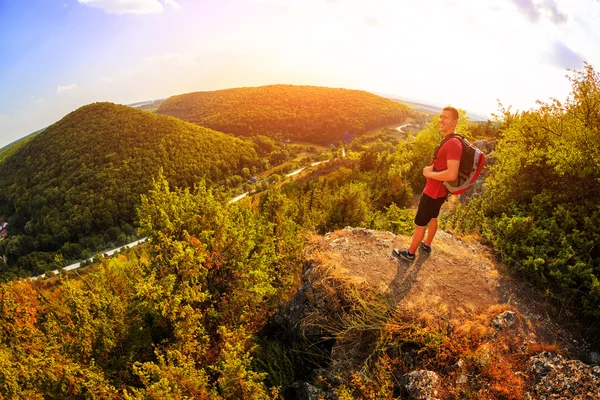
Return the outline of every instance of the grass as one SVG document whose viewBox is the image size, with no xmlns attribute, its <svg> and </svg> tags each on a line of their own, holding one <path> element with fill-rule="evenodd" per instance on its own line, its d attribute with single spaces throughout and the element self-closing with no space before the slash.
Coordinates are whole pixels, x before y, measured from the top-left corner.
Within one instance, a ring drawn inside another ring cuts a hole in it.
<svg viewBox="0 0 600 400">
<path fill-rule="evenodd" d="M 351 276 L 339 265 L 343 263 L 329 252 L 321 251 L 316 246 L 311 249 L 312 268 L 308 270 L 306 278 L 313 283 L 309 301 L 320 306 L 302 321 L 302 329 L 320 333 L 321 338 L 335 341 L 332 351 L 332 361 L 328 368 L 329 373 L 321 382 L 321 386 L 329 386 L 339 398 L 389 399 L 404 395 L 400 383 L 403 375 L 417 369 L 424 369 L 436 372 L 440 379 L 439 398 L 490 399 L 522 399 L 528 387 L 525 380 L 529 357 L 545 349 L 557 351 L 556 346 L 537 344 L 531 340 L 532 325 L 517 314 L 514 326 L 498 330 L 491 325 L 491 321 L 502 312 L 515 309 L 508 305 L 497 305 L 477 314 L 471 310 L 455 320 L 449 320 L 448 308 L 442 298 L 420 299 L 429 306 L 423 309 L 422 304 L 403 304 L 396 306 L 383 294 L 373 289 L 363 278 Z"/>
</svg>

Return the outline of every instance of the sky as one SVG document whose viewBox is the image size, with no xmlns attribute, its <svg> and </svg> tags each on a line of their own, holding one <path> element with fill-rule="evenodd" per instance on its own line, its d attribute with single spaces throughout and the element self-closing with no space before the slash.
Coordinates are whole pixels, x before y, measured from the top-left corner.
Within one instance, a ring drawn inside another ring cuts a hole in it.
<svg viewBox="0 0 600 400">
<path fill-rule="evenodd" d="M 0 0 L 0 147 L 55 122 L 83 105 L 99 101 L 129 104 L 189 92 L 284 83 L 357 89 L 439 106 L 452 105 L 487 118 L 498 111 L 498 102 L 517 110 L 536 108 L 536 100 L 565 99 L 570 92 L 569 69 L 582 69 L 585 61 L 600 71 L 600 0 L 165 0 Z"/>
</svg>

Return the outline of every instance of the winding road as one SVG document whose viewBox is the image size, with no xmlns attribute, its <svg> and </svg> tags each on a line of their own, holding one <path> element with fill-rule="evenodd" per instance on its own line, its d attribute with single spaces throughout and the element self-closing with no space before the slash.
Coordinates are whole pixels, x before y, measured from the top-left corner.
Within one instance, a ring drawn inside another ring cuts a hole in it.
<svg viewBox="0 0 600 400">
<path fill-rule="evenodd" d="M 135 241 L 113 249 L 97 253 L 94 257 L 101 254 L 107 256 L 111 256 L 118 252 L 124 248 L 131 248 L 139 245 L 147 241 L 147 237 L 145 237 Z M 66 271 L 71 271 L 82 267 L 81 263 L 92 261 L 93 257 L 70 265 L 63 268 Z M 228 202 L 228 204 L 234 203 L 240 200 L 250 194 L 250 192 L 246 192 L 242 194 L 235 197 Z M 286 174 L 286 177 L 290 177 L 298 174 L 308 167 L 302 167 L 290 173 Z M 29 277 L 29 279 L 34 280 L 45 277 L 45 276 L 48 271 L 44 274 L 33 277 Z M 329 162 L 329 160 L 324 160 L 326 161 L 315 162 L 310 165 L 315 166 L 324 163 Z M 50 271 L 55 275 L 59 274 L 59 270 L 58 269 Z M 344 153 L 345 156 L 345 150 Z"/>
</svg>

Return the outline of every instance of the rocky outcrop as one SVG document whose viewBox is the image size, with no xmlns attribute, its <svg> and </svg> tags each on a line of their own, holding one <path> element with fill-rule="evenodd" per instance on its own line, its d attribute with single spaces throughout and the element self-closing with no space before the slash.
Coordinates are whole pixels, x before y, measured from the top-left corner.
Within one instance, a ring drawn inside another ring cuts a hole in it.
<svg viewBox="0 0 600 400">
<path fill-rule="evenodd" d="M 305 251 L 302 283 L 293 297 L 281 307 L 274 320 L 286 344 L 307 340 L 306 354 L 321 354 L 320 359 L 302 364 L 304 369 L 283 391 L 286 399 L 337 399 L 339 394 L 351 392 L 360 398 L 365 379 L 373 379 L 373 385 L 386 383 L 388 392 L 414 399 L 476 398 L 583 399 L 600 398 L 600 369 L 550 353 L 541 353 L 529 359 L 537 347 L 544 332 L 556 332 L 555 325 L 544 325 L 534 310 L 521 308 L 518 303 L 528 301 L 538 294 L 519 294 L 520 301 L 508 307 L 505 302 L 499 303 L 496 291 L 502 289 L 493 277 L 491 266 L 482 262 L 474 247 L 468 246 L 441 230 L 436 237 L 435 251 L 430 254 L 420 253 L 412 264 L 393 257 L 392 248 L 407 246 L 410 239 L 387 232 L 348 227 L 313 239 Z M 464 353 L 448 359 L 449 363 L 441 368 L 432 359 L 436 354 L 416 332 L 435 332 L 449 347 L 439 345 L 440 352 L 464 347 Z M 374 365 L 381 369 L 381 375 L 370 375 Z M 597 353 L 589 357 L 597 361 Z"/>
<path fill-rule="evenodd" d="M 531 358 L 529 362 L 529 370 L 532 374 L 533 384 L 533 390 L 532 395 L 536 398 L 541 400 L 576 399 L 600 399 L 600 366 L 589 366 L 577 360 L 568 360 L 561 356 L 548 352 L 543 352 Z"/>
<path fill-rule="evenodd" d="M 435 372 L 424 370 L 418 370 L 405 375 L 402 378 L 404 387 L 408 394 L 410 399 L 425 400 L 436 400 L 438 392 L 437 387 L 439 384 L 439 377 Z"/>
<path fill-rule="evenodd" d="M 495 141 L 491 141 L 479 140 L 472 143 L 473 145 L 482 151 L 487 155 L 491 153 L 495 149 L 497 142 Z"/>
<path fill-rule="evenodd" d="M 511 328 L 515 324 L 516 318 L 516 313 L 512 311 L 506 311 L 495 317 L 492 321 L 492 325 L 497 329 L 502 329 Z"/>
</svg>

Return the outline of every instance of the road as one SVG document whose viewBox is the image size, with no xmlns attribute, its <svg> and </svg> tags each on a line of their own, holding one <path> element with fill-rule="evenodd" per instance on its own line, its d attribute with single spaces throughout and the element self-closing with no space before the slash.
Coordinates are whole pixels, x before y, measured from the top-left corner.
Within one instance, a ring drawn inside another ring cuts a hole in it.
<svg viewBox="0 0 600 400">
<path fill-rule="evenodd" d="M 127 244 L 114 249 L 98 253 L 97 255 L 104 254 L 102 255 L 112 256 L 117 252 L 124 248 L 131 248 L 139 245 L 143 243 L 147 240 L 147 237 L 135 241 Z M 81 261 L 70 265 L 63 268 L 65 271 L 69 271 L 77 269 L 81 267 Z M 246 192 L 242 194 L 235 197 L 228 202 L 229 204 L 234 203 L 238 201 L 247 196 L 250 192 Z M 302 167 L 286 175 L 286 177 L 290 177 L 298 174 L 303 171 L 307 167 Z M 315 162 L 310 165 L 315 166 L 330 161 L 325 159 L 325 161 Z M 35 277 L 31 277 L 28 279 L 34 280 L 46 276 L 43 274 Z M 50 271 L 56 274 L 60 273 L 58 269 Z M 89 261 L 93 260 L 93 256 L 92 258 L 84 261 Z"/>
<path fill-rule="evenodd" d="M 235 197 L 228 202 L 228 204 L 234 203 L 240 200 L 245 197 L 250 193 L 248 192 L 246 192 L 240 195 Z"/>
<path fill-rule="evenodd" d="M 397 127 L 396 130 L 397 130 L 402 133 L 406 133 L 403 130 L 404 127 L 413 126 L 413 125 L 417 126 L 418 125 L 414 124 L 408 123 L 410 124 L 405 124 Z"/>
<path fill-rule="evenodd" d="M 131 248 L 143 243 L 148 239 L 146 237 L 130 243 L 119 247 L 114 249 L 99 253 L 97 255 L 103 254 L 108 256 L 112 256 L 117 252 L 124 248 Z M 65 267 L 64 268 L 65 271 L 69 271 L 77 269 L 81 267 L 81 262 L 78 262 Z M 30 277 L 30 279 L 35 280 L 41 277 L 45 277 L 45 274 L 34 277 Z M 58 274 L 60 270 L 52 270 L 53 274 Z M 84 261 L 89 261 L 93 260 L 93 257 L 86 260 Z"/>
<path fill-rule="evenodd" d="M 298 174 L 307 168 L 308 167 L 303 167 L 285 175 L 286 177 L 290 177 Z M 329 162 L 329 160 L 324 160 L 326 161 L 321 161 L 312 163 L 311 166 L 315 166 L 320 164 L 323 163 Z"/>
</svg>

